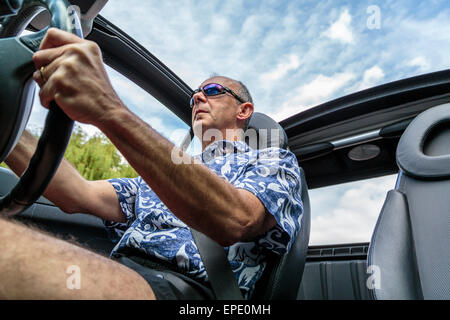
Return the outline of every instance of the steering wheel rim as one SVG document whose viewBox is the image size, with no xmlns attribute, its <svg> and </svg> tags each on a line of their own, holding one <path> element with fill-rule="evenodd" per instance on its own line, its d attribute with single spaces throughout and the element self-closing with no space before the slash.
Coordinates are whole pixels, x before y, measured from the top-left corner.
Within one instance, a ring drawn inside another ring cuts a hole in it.
<svg viewBox="0 0 450 320">
<path fill-rule="evenodd" d="M 39 50 L 39 46 L 49 27 L 55 27 L 82 37 L 82 32 L 78 18 L 67 0 L 25 0 L 17 15 L 5 18 L 0 29 L 0 37 L 9 37 L 0 39 L 0 65 L 7 67 L 1 72 L 7 75 L 0 82 L 4 83 L 0 92 L 0 118 L 2 122 L 0 137 L 0 162 L 6 158 L 20 138 L 30 115 L 35 86 L 31 76 L 35 70 L 32 60 L 33 53 Z M 31 205 L 42 195 L 57 169 L 64 154 L 72 132 L 73 121 L 52 101 L 46 119 L 44 129 L 40 138 L 35 152 L 27 168 L 16 185 L 7 195 L 0 199 L 0 215 L 12 215 L 22 212 Z M 35 15 L 46 9 L 50 11 L 51 21 L 48 27 L 35 33 L 20 38 L 16 36 L 25 28 Z"/>
</svg>

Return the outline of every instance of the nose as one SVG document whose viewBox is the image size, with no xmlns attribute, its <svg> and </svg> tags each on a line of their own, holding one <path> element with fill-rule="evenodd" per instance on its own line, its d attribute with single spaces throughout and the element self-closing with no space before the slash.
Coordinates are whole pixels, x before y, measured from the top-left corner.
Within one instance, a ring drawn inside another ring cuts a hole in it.
<svg viewBox="0 0 450 320">
<path fill-rule="evenodd" d="M 198 104 L 199 100 L 201 102 L 206 102 L 206 97 L 201 90 L 195 93 L 194 94 L 191 99 L 191 108 L 194 109 L 194 106 Z"/>
</svg>

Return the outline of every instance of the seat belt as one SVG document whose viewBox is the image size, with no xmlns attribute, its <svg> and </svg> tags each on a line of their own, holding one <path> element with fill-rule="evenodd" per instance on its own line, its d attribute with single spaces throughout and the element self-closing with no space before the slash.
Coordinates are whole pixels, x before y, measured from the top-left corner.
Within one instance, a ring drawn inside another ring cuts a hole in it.
<svg viewBox="0 0 450 320">
<path fill-rule="evenodd" d="M 218 300 L 242 300 L 244 299 L 232 270 L 231 269 L 230 264 L 225 254 L 225 249 L 216 242 L 202 233 L 190 227 L 191 232 L 205 267 L 208 277 L 210 283 L 215 295 Z"/>
</svg>

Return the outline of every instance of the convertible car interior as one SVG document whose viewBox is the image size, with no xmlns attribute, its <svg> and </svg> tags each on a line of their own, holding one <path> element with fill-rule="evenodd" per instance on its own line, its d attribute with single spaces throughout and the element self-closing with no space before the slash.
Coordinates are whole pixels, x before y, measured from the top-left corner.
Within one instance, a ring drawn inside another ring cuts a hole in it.
<svg viewBox="0 0 450 320">
<path fill-rule="evenodd" d="M 450 299 L 450 227 L 450 69 L 391 82 L 360 91 L 319 105 L 278 122 L 261 113 L 255 114 L 248 127 L 252 129 L 280 129 L 278 144 L 295 154 L 302 169 L 302 197 L 304 204 L 302 230 L 290 252 L 281 258 L 275 256 L 256 287 L 255 300 L 316 300 L 339 299 L 359 300 L 380 299 Z M 38 47 L 49 24 L 74 33 L 96 42 L 101 48 L 105 63 L 148 92 L 189 126 L 191 121 L 190 96 L 192 89 L 144 47 L 99 14 L 106 1 L 80 0 L 26 0 L 22 1 L 6 1 L 0 12 L 0 62 L 3 67 L 0 82 L 0 162 L 4 160 L 14 146 L 24 129 L 31 111 L 34 84 L 29 80 L 34 69 L 30 56 Z M 48 115 L 38 149 L 25 174 L 19 178 L 7 168 L 0 168 L 0 209 L 2 214 L 16 214 L 15 219 L 37 226 L 65 239 L 75 239 L 83 245 L 106 256 L 114 245 L 109 239 L 100 219 L 83 213 L 67 215 L 41 195 L 61 159 L 69 139 L 73 123 L 54 104 Z M 397 183 L 387 194 L 370 243 L 353 243 L 333 245 L 308 246 L 311 218 L 315 211 L 309 204 L 308 190 L 381 176 L 398 174 Z M 79 23 L 67 23 L 67 7 L 71 4 L 79 6 L 82 18 Z M 25 28 L 28 35 L 17 38 Z M 183 143 L 189 144 L 190 136 Z"/>
</svg>

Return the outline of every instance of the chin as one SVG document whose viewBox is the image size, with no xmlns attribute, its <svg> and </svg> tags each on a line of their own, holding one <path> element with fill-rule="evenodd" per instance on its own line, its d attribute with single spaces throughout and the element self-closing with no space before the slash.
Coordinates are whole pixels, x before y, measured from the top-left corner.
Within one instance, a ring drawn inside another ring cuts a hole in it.
<svg viewBox="0 0 450 320">
<path fill-rule="evenodd" d="M 203 136 L 203 131 L 205 130 L 205 126 L 203 122 L 200 120 L 195 120 L 193 123 L 192 128 L 195 136 L 199 137 Z"/>
<path fill-rule="evenodd" d="M 193 124 L 193 129 L 194 133 L 198 138 L 199 136 L 204 137 L 205 135 L 210 136 L 217 136 L 218 132 L 217 133 L 218 128 L 214 124 L 209 121 L 201 120 L 195 120 Z M 208 130 L 212 130 L 209 133 Z"/>
</svg>

